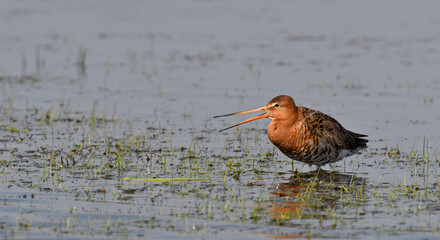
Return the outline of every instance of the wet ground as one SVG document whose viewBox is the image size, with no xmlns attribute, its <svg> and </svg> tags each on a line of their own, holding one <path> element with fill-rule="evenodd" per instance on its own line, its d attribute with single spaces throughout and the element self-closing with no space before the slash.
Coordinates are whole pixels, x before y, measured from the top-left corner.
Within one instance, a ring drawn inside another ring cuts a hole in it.
<svg viewBox="0 0 440 240">
<path fill-rule="evenodd" d="M 437 239 L 440 233 L 439 101 L 440 93 L 440 4 L 435 1 L 421 3 L 410 1 L 277 1 L 193 1 L 91 1 L 3 1 L 0 5 L 0 235 L 3 239 L 20 238 L 47 239 L 107 238 L 146 239 L 262 239 L 266 238 Z M 264 133 L 269 120 L 262 120 L 219 133 L 219 129 L 244 119 L 240 116 L 221 119 L 211 119 L 216 115 L 259 107 L 278 94 L 290 94 L 298 104 L 320 110 L 336 118 L 348 129 L 369 135 L 369 147 L 359 154 L 317 171 L 285 157 L 269 141 Z"/>
</svg>

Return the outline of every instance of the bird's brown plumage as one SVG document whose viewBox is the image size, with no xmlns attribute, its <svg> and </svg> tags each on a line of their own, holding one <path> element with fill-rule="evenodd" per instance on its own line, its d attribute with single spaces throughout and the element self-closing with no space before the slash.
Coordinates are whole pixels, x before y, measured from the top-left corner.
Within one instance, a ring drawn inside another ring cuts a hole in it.
<svg viewBox="0 0 440 240">
<path fill-rule="evenodd" d="M 248 111 L 225 115 L 224 116 L 261 111 L 267 111 L 265 113 L 235 125 L 231 127 L 262 118 L 268 118 L 272 120 L 267 129 L 267 134 L 271 142 L 283 153 L 290 158 L 306 163 L 320 166 L 341 160 L 345 157 L 357 152 L 361 148 L 366 147 L 367 140 L 365 135 L 352 132 L 346 129 L 335 119 L 319 111 L 296 105 L 294 101 L 290 96 L 285 95 L 281 95 L 272 99 L 266 106 L 256 109 Z"/>
</svg>

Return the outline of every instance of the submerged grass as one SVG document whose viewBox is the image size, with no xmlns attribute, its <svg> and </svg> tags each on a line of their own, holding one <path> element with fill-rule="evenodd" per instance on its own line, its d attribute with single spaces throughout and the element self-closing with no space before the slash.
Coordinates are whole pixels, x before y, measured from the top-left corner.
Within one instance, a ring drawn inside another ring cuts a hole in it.
<svg viewBox="0 0 440 240">
<path fill-rule="evenodd" d="M 168 182 L 187 181 L 212 181 L 212 179 L 204 179 L 186 178 L 152 178 L 154 179 L 148 178 L 134 178 L 124 177 L 120 179 L 123 180 L 137 181 L 154 182 Z"/>
<path fill-rule="evenodd" d="M 257 140 L 261 132 L 238 130 L 226 138 L 226 143 L 222 148 L 205 140 L 214 138 L 215 131 L 188 132 L 149 125 L 143 128 L 118 134 L 108 130 L 108 123 L 132 125 L 131 121 L 118 118 L 106 119 L 107 107 L 99 120 L 98 101 L 89 114 L 72 111 L 64 100 L 47 111 L 38 110 L 27 112 L 25 120 L 18 118 L 20 114 L 14 111 L 16 120 L 10 125 L 0 125 L 0 134 L 4 137 L 1 143 L 0 156 L 2 189 L 13 189 L 27 196 L 31 191 L 33 200 L 48 203 L 50 211 L 35 207 L 27 202 L 19 208 L 6 198 L 4 208 L 21 209 L 18 218 L 5 217 L 10 220 L 0 224 L 2 228 L 24 235 L 37 232 L 47 232 L 56 226 L 56 236 L 86 236 L 93 237 L 105 235 L 128 238 L 140 232 L 147 236 L 146 230 L 196 234 L 201 229 L 208 233 L 223 223 L 262 226 L 266 226 L 263 231 L 272 232 L 274 227 L 285 234 L 300 229 L 307 229 L 303 236 L 315 236 L 326 230 L 338 231 L 342 237 L 347 230 L 375 228 L 377 232 L 397 231 L 408 229 L 438 233 L 437 218 L 433 218 L 422 226 L 417 223 L 440 212 L 437 206 L 440 197 L 439 160 L 435 149 L 424 139 L 420 151 L 417 147 L 417 141 L 409 152 L 397 147 L 380 152 L 374 149 L 343 165 L 348 167 L 365 158 L 376 158 L 379 165 L 388 164 L 405 172 L 397 182 L 387 182 L 380 176 L 376 179 L 369 179 L 368 175 L 358 170 L 357 174 L 340 172 L 337 167 L 330 170 L 305 171 L 296 163 L 292 164 L 269 145 L 264 145 Z M 402 214 L 413 218 L 386 221 Z M 26 122 L 29 128 L 19 128 Z M 61 106 L 65 106 L 64 111 L 60 111 Z M 379 215 L 383 220 L 375 220 Z"/>
</svg>

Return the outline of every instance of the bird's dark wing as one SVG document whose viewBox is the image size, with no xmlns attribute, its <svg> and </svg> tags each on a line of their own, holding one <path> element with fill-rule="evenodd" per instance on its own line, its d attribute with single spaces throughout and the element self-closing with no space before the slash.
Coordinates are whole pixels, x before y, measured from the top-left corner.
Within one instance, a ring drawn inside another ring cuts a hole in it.
<svg viewBox="0 0 440 240">
<path fill-rule="evenodd" d="M 354 150 L 361 147 L 365 147 L 368 140 L 361 138 L 362 137 L 366 137 L 366 135 L 358 134 L 345 129 L 338 121 L 331 117 L 319 111 L 310 109 L 303 106 L 301 110 L 304 117 L 306 118 L 307 128 L 309 128 L 312 139 L 316 139 L 318 145 L 322 147 L 331 146 L 336 150 L 340 150 L 344 149 L 349 150 Z"/>
</svg>

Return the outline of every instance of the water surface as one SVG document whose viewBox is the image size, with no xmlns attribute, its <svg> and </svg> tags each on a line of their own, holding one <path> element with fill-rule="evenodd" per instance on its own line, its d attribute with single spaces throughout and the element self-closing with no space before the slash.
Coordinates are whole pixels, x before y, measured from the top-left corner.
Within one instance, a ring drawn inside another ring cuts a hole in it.
<svg viewBox="0 0 440 240">
<path fill-rule="evenodd" d="M 193 1 L 157 1 L 86 1 L 64 2 L 42 1 L 5 1 L 0 4 L 0 83 L 1 87 L 0 118 L 1 201 L 0 232 L 4 238 L 168 238 L 183 239 L 330 238 L 391 239 L 437 238 L 440 222 L 438 209 L 439 191 L 439 74 L 440 28 L 439 5 L 436 1 L 427 1 L 422 4 L 410 1 L 306 1 L 279 1 L 275 3 L 263 1 Z M 298 104 L 320 110 L 334 117 L 348 129 L 369 135 L 369 148 L 360 154 L 325 168 L 329 173 L 317 175 L 307 166 L 291 161 L 275 149 L 264 133 L 269 120 L 262 120 L 220 133 L 216 131 L 243 119 L 247 116 L 213 119 L 214 115 L 261 107 L 278 94 L 290 94 Z M 152 182 L 145 179 L 163 179 L 165 182 Z"/>
</svg>

